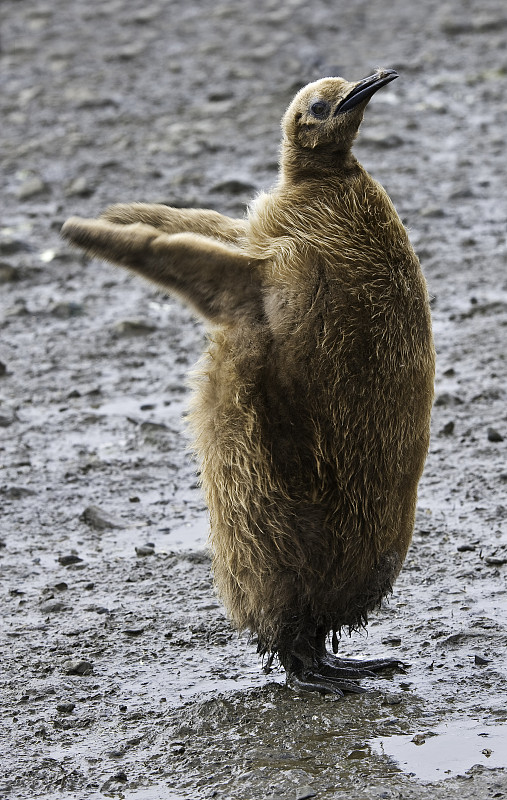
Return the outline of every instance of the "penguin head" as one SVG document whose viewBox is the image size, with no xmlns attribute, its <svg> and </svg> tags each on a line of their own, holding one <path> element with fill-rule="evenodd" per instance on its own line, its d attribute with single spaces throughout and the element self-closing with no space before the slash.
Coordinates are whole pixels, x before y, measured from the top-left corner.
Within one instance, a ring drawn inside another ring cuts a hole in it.
<svg viewBox="0 0 507 800">
<path fill-rule="evenodd" d="M 298 92 L 283 117 L 282 128 L 288 143 L 309 149 L 314 149 L 331 144 L 333 151 L 349 152 L 359 128 L 366 105 L 375 92 L 383 86 L 399 76 L 393 69 L 378 70 L 375 74 L 357 82 L 349 82 L 339 77 L 325 78 L 309 84 Z"/>
</svg>

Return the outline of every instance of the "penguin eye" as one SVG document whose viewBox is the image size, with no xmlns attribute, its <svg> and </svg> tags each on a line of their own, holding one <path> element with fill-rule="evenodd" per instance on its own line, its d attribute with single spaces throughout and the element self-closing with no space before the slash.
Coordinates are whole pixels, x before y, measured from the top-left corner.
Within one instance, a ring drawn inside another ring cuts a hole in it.
<svg viewBox="0 0 507 800">
<path fill-rule="evenodd" d="M 311 104 L 310 108 L 310 112 L 315 118 L 322 119 L 328 116 L 330 108 L 330 106 L 328 102 L 324 100 L 316 100 Z"/>
</svg>

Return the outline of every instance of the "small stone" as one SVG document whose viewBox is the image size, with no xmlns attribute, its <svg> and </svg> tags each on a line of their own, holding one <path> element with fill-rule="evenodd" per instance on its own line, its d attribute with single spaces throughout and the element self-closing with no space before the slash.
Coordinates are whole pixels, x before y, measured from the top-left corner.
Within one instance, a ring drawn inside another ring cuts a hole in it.
<svg viewBox="0 0 507 800">
<path fill-rule="evenodd" d="M 403 140 L 399 135 L 385 131 L 370 131 L 361 138 L 361 144 L 368 145 L 380 148 L 395 148 L 403 145 Z"/>
<path fill-rule="evenodd" d="M 462 405 L 463 401 L 456 395 L 446 392 L 444 392 L 436 397 L 434 405 L 437 406 L 441 406 L 445 407 L 449 406 Z"/>
<path fill-rule="evenodd" d="M 426 738 L 424 734 L 416 734 L 412 739 L 411 741 L 418 746 L 422 745 L 426 742 Z"/>
<path fill-rule="evenodd" d="M 68 701 L 62 701 L 57 704 L 57 711 L 61 713 L 70 713 L 74 710 L 75 706 L 75 703 Z"/>
<path fill-rule="evenodd" d="M 66 319 L 82 315 L 84 311 L 82 304 L 74 302 L 58 302 L 53 305 L 50 310 L 51 315 L 60 319 Z"/>
<path fill-rule="evenodd" d="M 477 655 L 474 656 L 474 661 L 475 665 L 479 666 L 483 666 L 489 663 L 489 660 Z"/>
<path fill-rule="evenodd" d="M 57 561 L 63 566 L 68 566 L 73 565 L 79 563 L 84 560 L 76 554 L 67 554 L 69 555 L 60 556 Z"/>
<path fill-rule="evenodd" d="M 396 705 L 401 703 L 402 701 L 402 696 L 398 694 L 392 693 L 386 693 L 384 697 L 384 702 L 389 705 Z"/>
<path fill-rule="evenodd" d="M 445 424 L 439 433 L 439 435 L 444 436 L 449 436 L 453 434 L 454 432 L 455 425 L 454 421 L 451 420 Z"/>
<path fill-rule="evenodd" d="M 114 331 L 121 336 L 146 336 L 156 331 L 158 327 L 140 320 L 124 320 L 114 325 Z"/>
<path fill-rule="evenodd" d="M 122 632 L 128 636 L 132 637 L 136 637 L 142 635 L 144 632 L 144 628 L 132 628 L 130 629 L 126 629 Z"/>
<path fill-rule="evenodd" d="M 47 187 L 40 177 L 31 177 L 24 181 L 18 189 L 17 194 L 18 199 L 23 200 L 29 199 L 34 196 L 42 193 L 46 191 Z"/>
<path fill-rule="evenodd" d="M 65 604 L 61 601 L 56 601 L 52 600 L 44 603 L 41 606 L 41 612 L 45 614 L 55 613 L 59 613 L 65 608 Z"/>
<path fill-rule="evenodd" d="M 154 555 L 155 551 L 154 546 L 146 544 L 147 545 L 137 546 L 135 547 L 136 555 L 139 557 L 145 557 L 149 556 Z"/>
<path fill-rule="evenodd" d="M 5 256 L 12 255 L 21 252 L 26 252 L 32 250 L 32 248 L 28 243 L 21 240 L 8 237 L 1 240 L 0 243 L 0 255 Z"/>
<path fill-rule="evenodd" d="M 487 435 L 488 441 L 493 442 L 500 442 L 504 440 L 504 438 L 495 428 L 491 427 L 490 426 L 487 430 Z"/>
<path fill-rule="evenodd" d="M 19 486 L 9 486 L 0 488 L 0 494 L 6 496 L 10 499 L 20 499 L 31 496 L 35 496 L 36 492 L 32 490 L 25 487 Z"/>
<path fill-rule="evenodd" d="M 347 759 L 361 759 L 367 757 L 369 754 L 367 749 L 363 749 L 357 748 L 350 751 L 347 756 Z"/>
<path fill-rule="evenodd" d="M 296 791 L 295 800 L 307 800 L 307 798 L 317 797 L 317 793 L 308 785 L 304 785 L 299 787 L 298 787 Z"/>
<path fill-rule="evenodd" d="M 82 659 L 78 659 L 74 660 L 72 659 L 64 662 L 62 666 L 64 672 L 69 675 L 76 675 L 83 676 L 90 675 L 93 671 L 93 664 L 89 661 Z"/>
<path fill-rule="evenodd" d="M 80 518 L 91 527 L 97 530 L 117 529 L 121 529 L 125 527 L 122 521 L 118 520 L 97 506 L 88 506 L 83 512 Z"/>
<path fill-rule="evenodd" d="M 14 301 L 14 305 L 9 308 L 5 311 L 5 317 L 17 317 L 26 316 L 30 314 L 30 312 L 24 299 L 22 298 L 18 298 Z"/>
<path fill-rule="evenodd" d="M 5 262 L 0 262 L 0 284 L 11 282 L 19 279 L 19 271 L 13 266 Z"/>
<path fill-rule="evenodd" d="M 389 636 L 382 638 L 381 642 L 383 645 L 394 646 L 400 646 L 401 644 L 401 637 L 393 635 L 394 636 Z"/>
<path fill-rule="evenodd" d="M 422 208 L 419 212 L 421 216 L 431 218 L 441 218 L 445 216 L 445 211 L 443 208 L 434 206 L 429 206 Z"/>
<path fill-rule="evenodd" d="M 6 375 L 7 373 L 7 369 L 6 365 L 2 362 L 0 360 L 0 377 L 2 377 Z"/>
<path fill-rule="evenodd" d="M 476 546 L 471 544 L 462 544 L 457 547 L 457 551 L 460 552 L 473 552 L 476 550 Z"/>
<path fill-rule="evenodd" d="M 5 428 L 10 426 L 14 422 L 16 418 L 15 413 L 11 409 L 5 408 L 0 408 L 0 426 Z"/>
<path fill-rule="evenodd" d="M 490 566 L 501 566 L 507 563 L 507 554 L 504 556 L 494 554 L 485 557 L 485 563 Z"/>
<path fill-rule="evenodd" d="M 92 187 L 84 176 L 79 176 L 70 183 L 67 188 L 65 192 L 66 196 L 70 197 L 75 196 L 80 196 L 85 197 L 89 196 L 95 192 L 94 188 Z"/>
<path fill-rule="evenodd" d="M 224 193 L 234 195 L 238 195 L 246 193 L 250 194 L 256 191 L 256 187 L 252 184 L 246 181 L 239 179 L 229 179 L 215 184 L 211 189 L 212 192 Z"/>
</svg>

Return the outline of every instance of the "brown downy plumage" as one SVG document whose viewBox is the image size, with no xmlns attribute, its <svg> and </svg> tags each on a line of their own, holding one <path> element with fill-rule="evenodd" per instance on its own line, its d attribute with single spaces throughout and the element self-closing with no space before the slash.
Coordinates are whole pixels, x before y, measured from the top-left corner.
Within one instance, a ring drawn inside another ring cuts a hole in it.
<svg viewBox="0 0 507 800">
<path fill-rule="evenodd" d="M 277 654 L 292 682 L 305 688 L 338 693 L 360 689 L 351 679 L 397 663 L 390 661 L 348 662 L 326 653 L 325 640 L 331 632 L 335 652 L 339 631 L 358 629 L 390 590 L 404 560 L 413 530 L 417 488 L 427 451 L 433 390 L 434 358 L 428 296 L 421 270 L 404 228 L 386 192 L 365 171 L 350 152 L 367 103 L 375 91 L 397 76 L 387 69 L 355 84 L 331 77 L 310 84 L 297 94 L 284 116 L 281 167 L 278 183 L 270 193 L 259 195 L 244 220 L 231 219 L 212 211 L 142 204 L 114 205 L 98 220 L 69 219 L 62 235 L 89 253 L 137 272 L 188 302 L 209 325 L 209 346 L 195 374 L 191 426 L 210 513 L 214 572 L 217 589 L 235 625 L 256 635 L 261 653 Z"/>
</svg>

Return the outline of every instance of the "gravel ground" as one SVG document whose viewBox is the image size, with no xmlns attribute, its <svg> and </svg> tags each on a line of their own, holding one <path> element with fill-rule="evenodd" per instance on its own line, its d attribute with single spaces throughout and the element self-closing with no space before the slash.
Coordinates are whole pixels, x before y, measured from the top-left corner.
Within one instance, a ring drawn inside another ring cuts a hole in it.
<svg viewBox="0 0 507 800">
<path fill-rule="evenodd" d="M 0 402 L 1 731 L 0 798 L 70 798 L 129 797 L 147 800 L 355 798 L 507 798 L 506 463 L 506 362 L 507 290 L 505 121 L 507 113 L 507 13 L 502 0 L 448 2 L 292 0 L 253 3 L 168 0 L 1 1 L 1 81 Z M 396 656 L 411 665 L 405 672 L 371 681 L 369 694 L 338 699 L 288 691 L 281 672 L 262 673 L 254 647 L 232 631 L 213 592 L 205 541 L 206 515 L 183 424 L 188 397 L 185 376 L 204 346 L 204 331 L 185 308 L 134 278 L 71 251 L 58 239 L 61 223 L 70 215 L 94 216 L 112 202 L 135 200 L 210 207 L 233 215 L 276 178 L 280 117 L 297 88 L 329 73 L 359 80 L 379 65 L 398 69 L 401 78 L 374 97 L 367 111 L 355 154 L 392 196 L 420 256 L 432 295 L 438 361 L 432 444 L 421 486 L 414 542 L 393 596 L 372 620 L 368 635 L 342 641 L 343 654 Z"/>
</svg>

